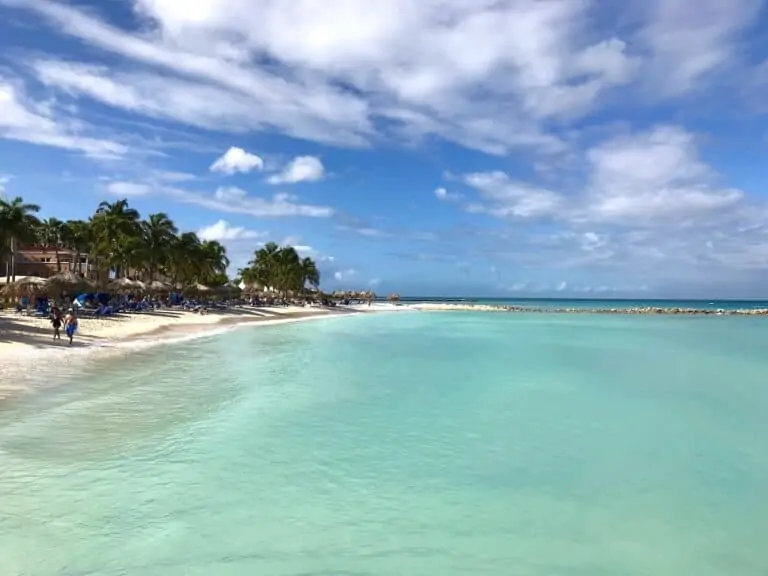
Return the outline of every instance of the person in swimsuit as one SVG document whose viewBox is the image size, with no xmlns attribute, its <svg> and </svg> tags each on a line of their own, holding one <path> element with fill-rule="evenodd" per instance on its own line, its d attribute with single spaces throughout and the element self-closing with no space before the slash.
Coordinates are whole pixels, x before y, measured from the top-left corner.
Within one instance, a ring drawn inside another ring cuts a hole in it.
<svg viewBox="0 0 768 576">
<path fill-rule="evenodd" d="M 78 323 L 78 319 L 76 313 L 73 308 L 70 308 L 64 320 L 65 328 L 65 332 L 69 339 L 69 344 L 72 345 L 73 337 L 77 329 Z"/>
<path fill-rule="evenodd" d="M 58 307 L 54 307 L 51 313 L 50 320 L 54 330 L 54 334 L 53 336 L 54 340 L 58 339 L 59 340 L 61 339 L 60 334 L 60 329 L 63 323 L 63 320 L 61 316 L 61 313 Z"/>
</svg>

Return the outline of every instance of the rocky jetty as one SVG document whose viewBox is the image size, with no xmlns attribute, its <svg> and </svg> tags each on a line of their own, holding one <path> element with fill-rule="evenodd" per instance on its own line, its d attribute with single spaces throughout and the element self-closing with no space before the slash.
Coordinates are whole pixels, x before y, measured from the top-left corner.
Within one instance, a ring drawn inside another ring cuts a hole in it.
<svg viewBox="0 0 768 576">
<path fill-rule="evenodd" d="M 430 303 L 428 304 L 413 304 L 410 308 L 427 311 L 470 311 L 522 313 L 577 314 L 646 315 L 731 316 L 768 316 L 768 308 L 742 309 L 706 309 L 659 307 L 599 307 L 595 308 L 579 307 L 544 307 L 507 305 Z"/>
</svg>

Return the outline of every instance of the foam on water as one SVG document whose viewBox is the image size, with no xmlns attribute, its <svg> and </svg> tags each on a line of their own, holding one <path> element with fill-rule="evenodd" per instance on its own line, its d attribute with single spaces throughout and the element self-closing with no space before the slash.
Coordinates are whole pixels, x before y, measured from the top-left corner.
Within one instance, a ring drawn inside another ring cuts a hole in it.
<svg viewBox="0 0 768 576">
<path fill-rule="evenodd" d="M 345 317 L 329 321 L 240 330 L 170 346 L 154 347 L 82 365 L 78 378 L 0 409 L 0 555 L 3 574 L 271 574 L 514 574 L 763 576 L 768 565 L 763 539 L 768 530 L 768 456 L 764 448 L 768 394 L 764 348 L 768 325 L 760 319 L 560 316 L 413 313 Z"/>
</svg>

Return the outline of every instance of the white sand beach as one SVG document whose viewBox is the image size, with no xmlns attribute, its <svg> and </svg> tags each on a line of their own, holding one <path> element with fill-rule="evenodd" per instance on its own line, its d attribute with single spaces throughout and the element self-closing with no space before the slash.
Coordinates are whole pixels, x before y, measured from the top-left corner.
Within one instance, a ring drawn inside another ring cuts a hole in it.
<svg viewBox="0 0 768 576">
<path fill-rule="evenodd" d="M 208 335 L 243 324 L 263 326 L 340 316 L 346 314 L 394 311 L 408 311 L 407 307 L 397 306 L 387 303 L 375 303 L 327 308 L 309 306 L 265 307 L 238 306 L 220 310 L 212 310 L 204 314 L 176 308 L 98 318 L 85 316 L 80 318 L 77 332 L 71 347 L 62 331 L 62 340 L 53 340 L 53 329 L 48 318 L 18 314 L 10 310 L 0 311 L 0 400 L 28 389 L 28 382 L 23 382 L 25 377 L 39 374 L 85 355 L 100 356 L 118 351 L 128 352 L 135 348 L 162 345 L 169 342 Z"/>
<path fill-rule="evenodd" d="M 286 307 L 234 307 L 223 310 L 212 310 L 205 314 L 179 309 L 166 309 L 134 314 L 123 314 L 103 318 L 81 317 L 76 335 L 71 347 L 62 331 L 62 340 L 53 340 L 53 329 L 48 318 L 22 315 L 9 311 L 0 311 L 0 399 L 25 389 L 26 385 L 18 381 L 20 376 L 29 375 L 51 367 L 51 363 L 66 362 L 72 355 L 107 353 L 111 350 L 128 349 L 140 341 L 148 345 L 157 345 L 179 338 L 201 336 L 244 323 L 266 325 L 334 316 L 362 311 L 351 308 L 330 309 L 315 307 L 290 306 Z"/>
</svg>

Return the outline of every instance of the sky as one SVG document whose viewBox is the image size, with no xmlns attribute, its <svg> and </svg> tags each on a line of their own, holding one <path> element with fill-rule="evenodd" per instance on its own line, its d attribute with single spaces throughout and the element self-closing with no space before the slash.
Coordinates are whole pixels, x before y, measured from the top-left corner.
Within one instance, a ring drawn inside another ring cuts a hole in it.
<svg viewBox="0 0 768 576">
<path fill-rule="evenodd" d="M 380 294 L 521 297 L 623 297 L 768 298 L 768 6 L 761 0 L 189 0 L 0 0 L 0 193 L 42 205 L 41 217 L 87 218 L 101 201 L 125 198 L 144 215 L 166 211 L 180 228 L 226 244 L 234 274 L 263 242 L 290 244 L 319 263 L 325 289 L 372 289 Z"/>
</svg>

